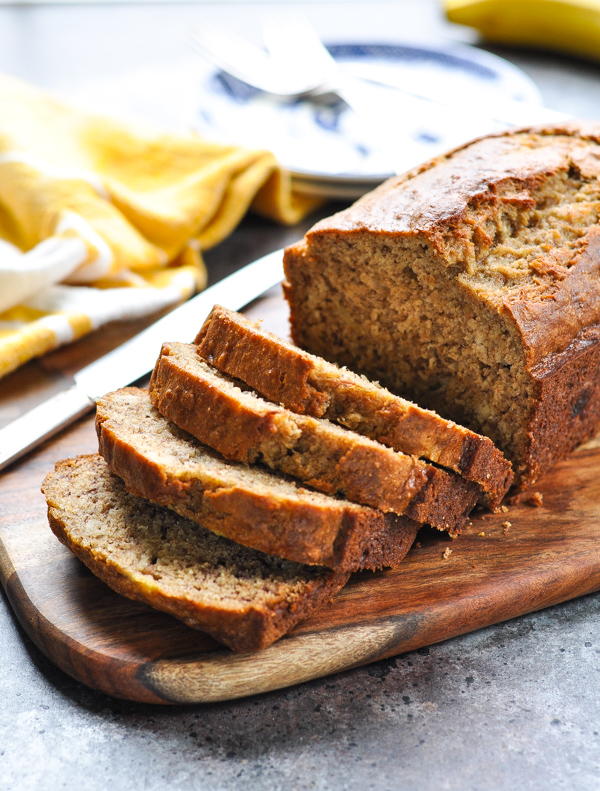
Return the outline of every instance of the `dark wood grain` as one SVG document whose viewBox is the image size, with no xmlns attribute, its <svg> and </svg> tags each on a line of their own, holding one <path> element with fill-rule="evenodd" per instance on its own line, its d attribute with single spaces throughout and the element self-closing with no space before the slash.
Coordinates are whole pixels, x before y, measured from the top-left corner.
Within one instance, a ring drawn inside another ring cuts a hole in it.
<svg viewBox="0 0 600 791">
<path fill-rule="evenodd" d="M 50 533 L 39 488 L 42 478 L 57 459 L 96 449 L 92 419 L 84 419 L 4 474 L 0 480 L 0 577 L 17 617 L 33 641 L 62 669 L 88 685 L 122 698 L 159 703 L 215 701 L 244 696 L 294 684 L 442 640 L 600 589 L 600 443 L 597 439 L 577 451 L 570 459 L 558 465 L 539 487 L 544 503 L 537 508 L 525 503 L 510 506 L 508 513 L 477 515 L 465 533 L 453 542 L 445 535 L 426 530 L 399 570 L 357 575 L 332 603 L 275 645 L 257 654 L 234 655 L 203 634 L 187 628 L 172 618 L 118 596 L 93 577 Z M 2 393 L 0 414 L 4 419 L 23 409 L 23 404 L 66 385 L 67 374 L 99 348 L 92 338 L 33 365 L 46 375 L 37 380 L 30 367 L 17 374 Z M 266 327 L 284 333 L 287 318 L 277 289 L 250 306 L 249 313 L 263 319 Z M 112 328 L 109 344 L 132 331 L 132 327 Z"/>
</svg>

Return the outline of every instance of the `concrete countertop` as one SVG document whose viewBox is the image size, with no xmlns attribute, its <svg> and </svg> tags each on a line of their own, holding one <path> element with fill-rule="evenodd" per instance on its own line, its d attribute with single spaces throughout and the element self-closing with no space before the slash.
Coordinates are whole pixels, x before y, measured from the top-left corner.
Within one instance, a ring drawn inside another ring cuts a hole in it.
<svg viewBox="0 0 600 791">
<path fill-rule="evenodd" d="M 162 708 L 117 701 L 82 686 L 51 665 L 19 630 L 4 596 L 0 601 L 0 789 L 197 789 L 403 789 L 467 791 L 478 789 L 597 790 L 600 776 L 600 595 L 584 598 L 387 661 L 261 697 L 209 706 Z M 242 29 L 269 6 L 216 3 L 203 5 L 0 7 L 0 69 L 59 91 L 72 81 L 115 76 L 139 64 L 165 62 L 188 46 L 190 26 L 208 18 Z M 325 38 L 346 37 L 354 30 L 364 39 L 378 37 L 378 30 L 399 38 L 448 36 L 471 41 L 470 33 L 443 24 L 434 1 L 408 0 L 404 2 L 364 4 L 307 4 L 305 8 Z M 548 106 L 592 119 L 600 106 L 600 66 L 552 56 L 495 50 L 519 64 L 538 82 Z M 280 229 L 258 220 L 247 220 L 234 236 L 206 257 L 215 278 L 265 252 L 300 236 L 304 228 Z"/>
</svg>

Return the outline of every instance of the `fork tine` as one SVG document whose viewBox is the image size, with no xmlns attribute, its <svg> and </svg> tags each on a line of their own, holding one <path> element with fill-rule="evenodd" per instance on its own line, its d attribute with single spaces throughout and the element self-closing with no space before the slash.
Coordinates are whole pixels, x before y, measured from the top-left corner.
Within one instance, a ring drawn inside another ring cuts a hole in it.
<svg viewBox="0 0 600 791">
<path fill-rule="evenodd" d="M 297 96 L 308 92 L 318 85 L 319 79 L 314 80 L 305 65 L 306 59 L 297 51 L 292 52 L 292 57 L 282 46 L 276 57 L 242 38 L 215 28 L 206 28 L 195 33 L 194 40 L 201 53 L 215 66 L 248 84 L 269 93 L 282 97 Z M 274 40 L 277 34 L 273 33 Z"/>
<path fill-rule="evenodd" d="M 217 28 L 209 27 L 194 32 L 193 40 L 202 55 L 218 68 L 231 74 L 238 79 L 260 87 L 260 82 L 268 81 L 271 71 L 271 62 L 269 57 L 262 49 L 243 38 L 234 34 L 226 33 Z"/>
<path fill-rule="evenodd" d="M 263 39 L 266 47 L 273 56 L 284 58 L 289 61 L 295 58 L 301 59 L 305 66 L 328 70 L 334 65 L 334 61 L 319 37 L 315 29 L 305 15 L 288 11 L 283 11 L 269 14 L 264 20 L 262 25 Z"/>
</svg>

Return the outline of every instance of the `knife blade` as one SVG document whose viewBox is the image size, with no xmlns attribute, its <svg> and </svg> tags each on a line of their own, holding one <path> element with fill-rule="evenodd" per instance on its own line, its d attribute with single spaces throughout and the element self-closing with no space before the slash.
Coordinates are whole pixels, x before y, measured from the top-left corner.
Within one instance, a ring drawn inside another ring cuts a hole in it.
<svg viewBox="0 0 600 791">
<path fill-rule="evenodd" d="M 282 261 L 283 249 L 266 255 L 228 276 L 178 307 L 123 344 L 82 369 L 73 376 L 74 384 L 19 417 L 0 430 L 0 471 L 93 408 L 97 398 L 106 393 L 132 383 L 151 371 L 164 341 L 191 341 L 214 305 L 218 303 L 237 311 L 280 282 L 283 277 Z"/>
</svg>

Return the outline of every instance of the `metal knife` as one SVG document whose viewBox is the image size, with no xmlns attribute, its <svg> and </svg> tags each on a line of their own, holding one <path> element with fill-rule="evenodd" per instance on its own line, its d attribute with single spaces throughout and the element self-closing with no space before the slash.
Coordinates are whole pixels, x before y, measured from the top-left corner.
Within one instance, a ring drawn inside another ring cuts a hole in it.
<svg viewBox="0 0 600 791">
<path fill-rule="evenodd" d="M 74 384 L 16 419 L 0 430 L 0 471 L 76 419 L 94 408 L 96 399 L 106 393 L 132 383 L 152 370 L 163 341 L 192 341 L 214 304 L 218 303 L 234 310 L 240 309 L 282 280 L 283 276 L 282 262 L 283 250 L 279 249 L 261 258 L 230 275 L 173 310 L 128 341 L 84 368 L 74 375 Z"/>
</svg>

